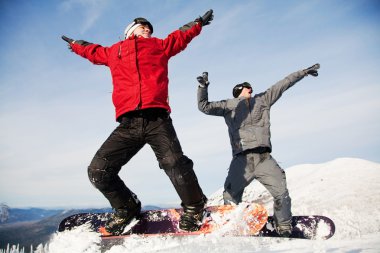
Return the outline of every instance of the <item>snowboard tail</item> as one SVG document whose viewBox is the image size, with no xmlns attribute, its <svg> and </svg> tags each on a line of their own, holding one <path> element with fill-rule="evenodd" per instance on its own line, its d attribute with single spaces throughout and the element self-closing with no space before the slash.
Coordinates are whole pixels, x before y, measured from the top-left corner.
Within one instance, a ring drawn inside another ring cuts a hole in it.
<svg viewBox="0 0 380 253">
<path fill-rule="evenodd" d="M 321 239 L 325 240 L 330 238 L 334 235 L 335 231 L 335 225 L 333 221 L 329 218 L 325 216 L 315 215 L 311 216 L 292 216 L 292 227 L 293 227 L 291 235 L 287 238 L 310 239 Z M 258 236 L 269 237 L 282 237 L 274 230 L 274 218 L 269 215 L 267 224 L 263 227 Z"/>
</svg>

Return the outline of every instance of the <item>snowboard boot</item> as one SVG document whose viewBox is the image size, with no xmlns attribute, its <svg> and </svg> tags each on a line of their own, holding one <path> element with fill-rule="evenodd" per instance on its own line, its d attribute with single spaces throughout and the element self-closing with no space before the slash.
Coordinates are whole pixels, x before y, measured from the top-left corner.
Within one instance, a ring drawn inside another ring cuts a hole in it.
<svg viewBox="0 0 380 253">
<path fill-rule="evenodd" d="M 276 232 L 282 237 L 289 237 L 291 235 L 292 231 L 292 226 L 289 222 L 289 224 L 280 224 L 276 226 L 275 227 Z"/>
<path fill-rule="evenodd" d="M 205 202 L 203 198 L 200 202 L 193 205 L 183 205 L 183 213 L 180 218 L 179 224 L 179 228 L 182 230 L 189 231 L 198 231 L 201 227 L 204 214 L 204 208 Z"/>
<path fill-rule="evenodd" d="M 141 211 L 141 202 L 138 202 L 134 208 L 124 209 L 116 209 L 114 213 L 112 213 L 110 218 L 106 221 L 105 227 L 106 231 L 114 235 L 118 235 L 122 234 L 125 228 L 134 218 L 138 217 Z"/>
</svg>

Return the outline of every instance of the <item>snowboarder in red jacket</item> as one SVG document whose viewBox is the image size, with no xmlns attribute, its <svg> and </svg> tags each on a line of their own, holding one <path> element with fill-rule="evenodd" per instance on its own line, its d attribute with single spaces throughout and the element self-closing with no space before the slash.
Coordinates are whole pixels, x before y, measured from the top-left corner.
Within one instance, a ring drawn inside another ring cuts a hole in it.
<svg viewBox="0 0 380 253">
<path fill-rule="evenodd" d="M 164 39 L 152 37 L 153 27 L 149 21 L 144 18 L 137 18 L 125 29 L 124 40 L 107 47 L 80 40 L 74 40 L 63 35 L 62 38 L 69 43 L 69 48 L 75 53 L 98 65 L 104 65 L 110 68 L 113 84 L 113 91 L 112 98 L 116 113 L 116 119 L 120 124 L 111 134 L 96 153 L 88 168 L 88 175 L 91 182 L 108 200 L 115 211 L 105 226 L 107 232 L 114 234 L 120 234 L 132 219 L 138 216 L 141 210 L 141 204 L 137 197 L 124 183 L 118 174 L 123 166 L 146 144 L 150 145 L 156 156 L 160 167 L 168 175 L 181 200 L 184 211 L 179 224 L 181 229 L 191 231 L 198 230 L 201 221 L 206 200 L 193 169 L 193 161 L 184 155 L 170 117 L 170 107 L 168 101 L 168 62 L 170 58 L 185 49 L 192 39 L 200 34 L 203 26 L 210 24 L 213 18 L 213 13 L 211 9 L 202 16 L 171 33 Z"/>
</svg>

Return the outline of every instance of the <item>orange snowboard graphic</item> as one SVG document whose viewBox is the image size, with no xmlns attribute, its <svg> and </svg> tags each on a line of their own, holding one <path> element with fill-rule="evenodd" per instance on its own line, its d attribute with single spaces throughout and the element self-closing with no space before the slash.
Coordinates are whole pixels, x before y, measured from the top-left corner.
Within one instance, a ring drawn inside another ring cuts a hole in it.
<svg viewBox="0 0 380 253">
<path fill-rule="evenodd" d="M 268 217 L 267 210 L 261 205 L 253 203 L 248 203 L 235 206 L 230 205 L 212 206 L 206 208 L 204 220 L 200 230 L 193 232 L 189 232 L 178 229 L 178 224 L 183 209 L 172 209 L 154 210 L 143 212 L 143 216 L 136 225 L 132 226 L 129 231 L 125 231 L 125 235 L 117 236 L 113 236 L 106 231 L 103 226 L 100 226 L 98 230 L 102 235 L 104 239 L 108 239 L 124 237 L 133 234 L 137 234 L 145 236 L 170 235 L 176 236 L 183 235 L 196 235 L 214 233 L 219 233 L 221 236 L 226 235 L 257 235 L 262 228 L 266 224 Z"/>
<path fill-rule="evenodd" d="M 220 232 L 221 234 L 238 235 L 254 235 L 258 234 L 262 227 L 266 224 L 268 216 L 267 210 L 262 206 L 254 203 L 250 203 L 245 205 L 241 204 L 237 206 L 228 205 L 220 206 L 214 206 L 206 208 L 210 212 L 207 212 L 208 217 L 204 218 L 204 222 L 199 231 L 193 232 L 189 233 L 202 234 L 217 232 Z"/>
</svg>

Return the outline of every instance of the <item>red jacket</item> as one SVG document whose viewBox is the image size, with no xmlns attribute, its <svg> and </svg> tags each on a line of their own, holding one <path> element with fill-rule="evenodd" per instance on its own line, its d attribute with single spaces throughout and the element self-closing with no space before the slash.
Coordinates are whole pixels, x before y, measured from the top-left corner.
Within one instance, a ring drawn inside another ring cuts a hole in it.
<svg viewBox="0 0 380 253">
<path fill-rule="evenodd" d="M 201 24 L 196 24 L 186 31 L 177 30 L 168 35 L 168 37 L 164 39 L 155 38 L 131 37 L 115 44 L 109 47 L 104 47 L 98 44 L 84 43 L 75 43 L 71 45 L 73 51 L 95 64 L 109 66 L 113 81 L 113 92 L 112 97 L 116 112 L 116 119 L 123 114 L 130 111 L 149 108 L 163 108 L 170 111 L 168 99 L 168 62 L 170 58 L 185 49 L 188 43 L 201 32 L 202 28 Z"/>
</svg>

